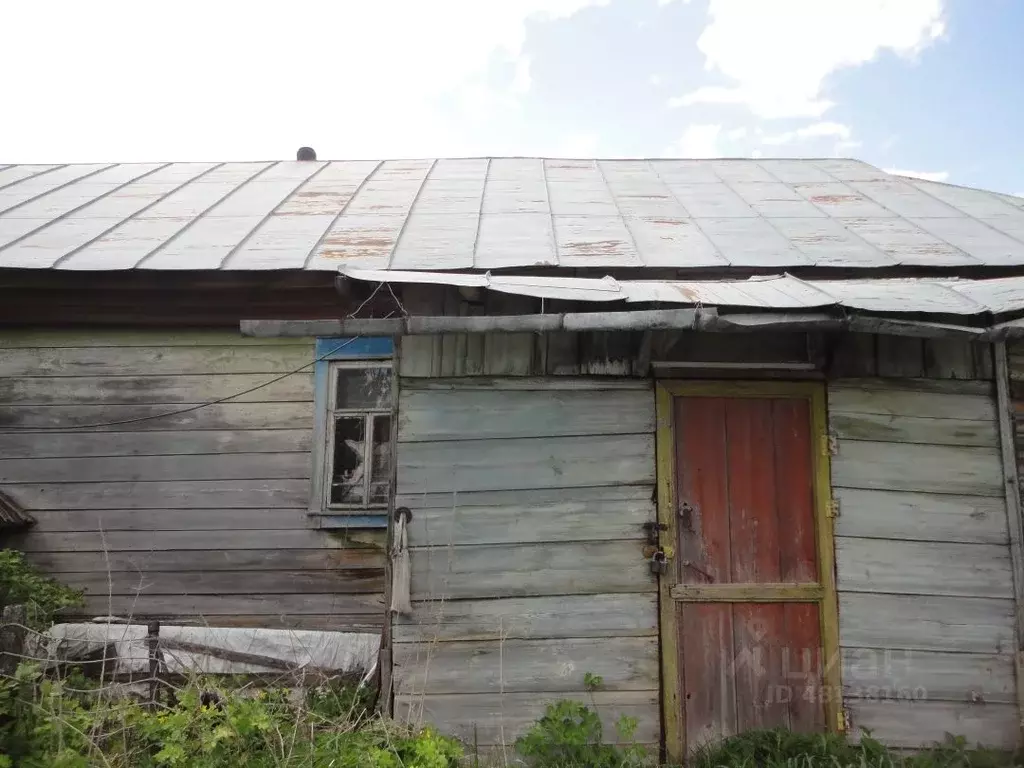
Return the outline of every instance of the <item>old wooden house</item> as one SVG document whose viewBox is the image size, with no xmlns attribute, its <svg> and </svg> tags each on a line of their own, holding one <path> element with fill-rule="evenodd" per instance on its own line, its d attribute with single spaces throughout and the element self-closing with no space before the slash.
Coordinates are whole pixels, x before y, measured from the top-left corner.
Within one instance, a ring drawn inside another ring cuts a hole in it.
<svg viewBox="0 0 1024 768">
<path fill-rule="evenodd" d="M 1019 743 L 1023 682 L 1019 668 L 1024 590 L 1014 402 L 1024 354 L 1024 199 L 898 176 L 849 160 L 628 160 L 457 159 L 371 162 L 195 163 L 0 167 L 0 494 L 36 521 L 4 542 L 88 594 L 82 619 L 106 615 L 214 626 L 379 634 L 382 675 L 398 716 L 424 719 L 482 749 L 508 744 L 552 699 L 584 697 L 586 672 L 604 678 L 593 699 L 604 719 L 635 715 L 641 742 L 663 745 L 671 757 L 717 736 L 759 726 L 870 731 L 890 744 L 909 748 L 955 734 L 1000 747 Z M 390 562 L 405 540 L 412 560 L 408 582 Z M 411 609 L 388 610 L 407 588 Z"/>
</svg>

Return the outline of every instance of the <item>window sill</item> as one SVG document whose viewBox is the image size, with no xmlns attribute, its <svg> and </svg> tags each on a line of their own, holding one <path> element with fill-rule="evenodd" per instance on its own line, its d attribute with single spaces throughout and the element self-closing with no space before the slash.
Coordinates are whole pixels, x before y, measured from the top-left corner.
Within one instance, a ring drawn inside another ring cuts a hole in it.
<svg viewBox="0 0 1024 768">
<path fill-rule="evenodd" d="M 317 527 L 321 529 L 387 529 L 389 516 L 386 512 L 358 514 L 315 514 L 318 522 Z"/>
</svg>

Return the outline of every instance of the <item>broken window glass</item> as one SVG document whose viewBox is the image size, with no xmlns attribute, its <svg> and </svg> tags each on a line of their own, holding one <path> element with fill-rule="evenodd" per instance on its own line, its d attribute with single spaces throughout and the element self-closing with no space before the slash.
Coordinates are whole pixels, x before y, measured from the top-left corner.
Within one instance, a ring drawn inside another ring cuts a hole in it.
<svg viewBox="0 0 1024 768">
<path fill-rule="evenodd" d="M 374 415 L 373 420 L 371 445 L 372 449 L 369 498 L 369 504 L 387 504 L 389 495 L 391 471 L 391 420 L 390 415 Z"/>
<path fill-rule="evenodd" d="M 329 449 L 330 479 L 328 502 L 330 506 L 368 509 L 386 507 L 390 501 L 393 444 L 391 439 L 392 369 L 388 365 L 372 364 L 368 365 L 339 365 L 333 369 L 334 382 L 331 389 L 334 402 L 329 406 L 334 425 L 333 442 Z"/>
<path fill-rule="evenodd" d="M 387 367 L 361 367 L 357 368 L 342 368 L 338 370 L 336 390 L 336 408 L 350 410 L 383 410 L 391 408 L 391 369 Z"/>
<path fill-rule="evenodd" d="M 335 419 L 333 467 L 330 491 L 330 504 L 363 504 L 365 499 L 365 416 L 340 416 Z"/>
</svg>

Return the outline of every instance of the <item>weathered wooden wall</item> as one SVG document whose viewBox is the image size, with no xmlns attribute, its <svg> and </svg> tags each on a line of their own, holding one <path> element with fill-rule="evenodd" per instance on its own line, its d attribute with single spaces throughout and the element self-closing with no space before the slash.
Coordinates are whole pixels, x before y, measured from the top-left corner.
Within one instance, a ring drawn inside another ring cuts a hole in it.
<svg viewBox="0 0 1024 768">
<path fill-rule="evenodd" d="M 837 439 L 837 452 L 832 461 L 832 481 L 839 514 L 836 524 L 837 573 L 845 703 L 855 728 L 871 730 L 874 736 L 892 745 L 911 747 L 942 740 L 946 732 L 963 735 L 970 741 L 1013 748 L 1019 733 L 1015 678 L 1015 609 L 1006 506 L 993 383 L 985 380 L 861 379 L 835 379 L 828 386 L 830 429 Z M 908 359 L 905 369 L 921 376 L 920 364 Z"/>
<path fill-rule="evenodd" d="M 654 400 L 649 382 L 614 379 L 481 378 L 430 380 L 401 379 L 397 502 L 411 509 L 413 616 L 394 619 L 393 638 L 396 709 L 399 716 L 430 722 L 484 750 L 513 741 L 552 699 L 587 698 L 583 677 L 588 671 L 605 679 L 597 704 L 609 725 L 622 713 L 639 718 L 638 740 L 655 744 L 660 737 L 656 583 L 644 558 L 644 522 L 654 520 Z"/>
<path fill-rule="evenodd" d="M 383 542 L 348 542 L 312 527 L 307 515 L 313 418 L 311 368 L 230 401 L 162 418 L 139 420 L 233 395 L 312 362 L 314 349 L 309 341 L 242 340 L 236 332 L 46 332 L 0 331 L 0 486 L 39 521 L 28 533 L 7 539 L 6 544 L 26 549 L 32 560 L 65 581 L 87 591 L 84 616 L 115 614 L 222 625 L 282 626 L 347 630 L 383 626 Z"/>
</svg>

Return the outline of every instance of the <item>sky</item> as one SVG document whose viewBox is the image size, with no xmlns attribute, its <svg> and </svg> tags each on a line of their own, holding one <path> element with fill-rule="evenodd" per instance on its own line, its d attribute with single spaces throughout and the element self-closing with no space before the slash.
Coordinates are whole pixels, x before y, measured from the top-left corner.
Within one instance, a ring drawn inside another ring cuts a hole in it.
<svg viewBox="0 0 1024 768">
<path fill-rule="evenodd" d="M 1024 0 L 438 0 L 228 1 L 3 0 L 4 45 L 0 47 L 0 163 L 292 159 L 299 145 L 313 146 L 322 160 L 516 155 L 566 157 L 856 157 L 886 170 L 1024 195 L 1024 45 Z"/>
</svg>

